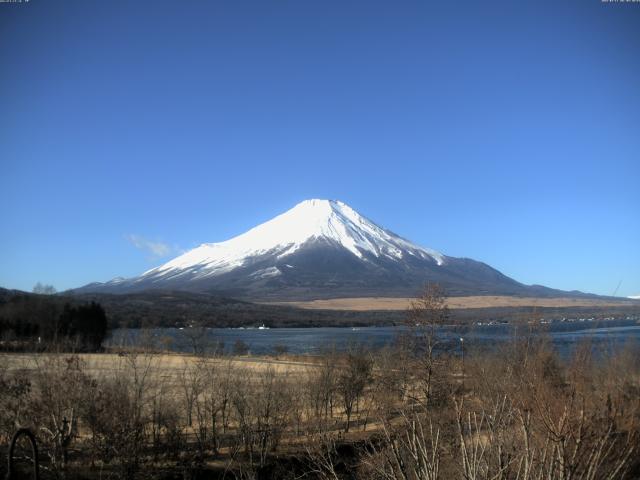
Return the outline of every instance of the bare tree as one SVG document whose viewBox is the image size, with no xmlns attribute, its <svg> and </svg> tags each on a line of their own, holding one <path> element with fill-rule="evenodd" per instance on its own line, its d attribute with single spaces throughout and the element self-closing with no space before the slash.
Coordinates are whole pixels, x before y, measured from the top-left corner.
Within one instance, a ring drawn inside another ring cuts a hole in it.
<svg viewBox="0 0 640 480">
<path fill-rule="evenodd" d="M 158 367 L 158 359 L 151 353 L 139 354 L 131 353 L 127 354 L 121 353 L 119 364 L 111 374 L 100 378 L 99 382 L 93 383 L 86 393 L 88 398 L 80 404 L 83 408 L 82 417 L 89 433 L 94 456 L 106 463 L 115 462 L 119 470 L 118 475 L 122 478 L 129 479 L 134 478 L 140 468 L 147 439 L 148 426 L 152 423 L 152 392 L 157 391 L 154 385 L 158 376 L 154 374 Z"/>
<path fill-rule="evenodd" d="M 42 282 L 37 282 L 35 286 L 33 288 L 33 293 L 45 295 L 52 295 L 56 293 L 57 293 L 57 291 L 54 286 L 45 284 L 40 283 Z"/>
<path fill-rule="evenodd" d="M 376 441 L 371 441 L 363 453 L 363 463 L 368 466 L 374 478 L 382 480 L 436 480 L 440 478 L 440 465 L 443 452 L 440 431 L 426 414 L 408 409 L 403 409 L 394 423 L 383 421 L 380 428 L 382 436 Z"/>
<path fill-rule="evenodd" d="M 435 365 L 435 349 L 440 344 L 439 328 L 447 322 L 449 315 L 445 293 L 440 285 L 431 283 L 426 285 L 421 295 L 412 301 L 407 312 L 407 325 L 409 330 L 408 345 L 416 360 L 415 376 L 421 386 L 422 396 L 426 404 L 430 402 L 433 392 Z"/>
<path fill-rule="evenodd" d="M 361 350 L 354 351 L 347 353 L 346 363 L 340 371 L 338 377 L 337 388 L 342 400 L 342 404 L 346 418 L 345 428 L 345 432 L 349 432 L 352 415 L 357 403 L 372 379 L 372 362 L 368 352 Z"/>
<path fill-rule="evenodd" d="M 189 427 L 193 426 L 193 414 L 194 406 L 198 397 L 202 392 L 204 377 L 204 372 L 202 366 L 199 362 L 195 362 L 188 358 L 184 360 L 184 366 L 178 380 L 180 387 L 184 404 L 184 409 L 186 417 L 186 423 Z"/>
<path fill-rule="evenodd" d="M 311 414 L 317 422 L 321 421 L 326 422 L 333 414 L 333 406 L 337 388 L 337 367 L 335 359 L 335 354 L 324 354 L 320 359 L 319 365 L 307 368 L 305 390 L 311 410 Z"/>
<path fill-rule="evenodd" d="M 32 421 L 36 423 L 40 438 L 46 442 L 51 468 L 60 475 L 64 475 L 67 467 L 69 449 L 73 441 L 77 436 L 78 425 L 79 407 L 83 400 L 83 392 L 92 385 L 92 381 L 85 372 L 86 366 L 78 355 L 48 355 L 44 358 L 37 356 L 33 357 L 35 367 L 34 376 L 34 396 L 32 400 L 31 411 Z"/>
<path fill-rule="evenodd" d="M 26 377 L 22 374 L 9 371 L 6 368 L 0 367 L 0 391 L 3 393 L 0 396 L 0 445 L 7 444 L 15 431 L 20 425 L 25 425 L 29 414 L 29 403 L 32 387 L 32 379 Z"/>
<path fill-rule="evenodd" d="M 219 450 L 221 439 L 221 435 L 227 432 L 229 425 L 230 408 L 232 392 L 232 381 L 234 376 L 241 375 L 232 365 L 230 360 L 223 363 L 215 363 L 209 362 L 206 366 L 205 375 L 203 379 L 202 392 L 203 409 L 204 417 L 200 420 L 207 429 L 211 447 L 216 454 Z"/>
<path fill-rule="evenodd" d="M 340 459 L 337 448 L 337 442 L 336 435 L 330 432 L 323 431 L 319 431 L 309 434 L 305 447 L 308 466 L 308 473 L 322 480 L 339 480 L 342 478 L 339 472 L 339 465 Z"/>
</svg>

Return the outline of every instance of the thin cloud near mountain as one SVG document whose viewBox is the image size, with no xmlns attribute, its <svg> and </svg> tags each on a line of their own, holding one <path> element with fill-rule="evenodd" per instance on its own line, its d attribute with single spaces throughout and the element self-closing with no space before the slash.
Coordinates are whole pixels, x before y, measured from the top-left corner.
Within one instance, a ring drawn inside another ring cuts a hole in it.
<svg viewBox="0 0 640 480">
<path fill-rule="evenodd" d="M 157 258 L 164 257 L 176 252 L 177 249 L 165 243 L 157 241 L 153 241 L 137 234 L 125 234 L 125 239 L 136 248 L 146 252 Z"/>
</svg>

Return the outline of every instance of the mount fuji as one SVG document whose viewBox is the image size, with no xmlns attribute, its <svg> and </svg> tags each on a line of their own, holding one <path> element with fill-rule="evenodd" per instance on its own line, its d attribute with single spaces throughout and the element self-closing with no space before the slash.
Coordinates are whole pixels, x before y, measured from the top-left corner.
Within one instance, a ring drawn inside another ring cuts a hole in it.
<svg viewBox="0 0 640 480">
<path fill-rule="evenodd" d="M 218 243 L 206 243 L 136 277 L 127 279 L 118 278 L 105 283 L 91 283 L 74 292 L 123 293 L 159 289 L 222 294 L 254 300 L 301 300 L 348 297 L 395 297 L 414 296 L 426 282 L 439 282 L 449 295 L 497 295 L 566 296 L 567 292 L 536 286 L 523 285 L 485 264 L 474 260 L 447 256 L 437 251 L 419 246 L 374 223 L 340 201 L 315 199 L 303 201 L 288 211 L 232 239 Z"/>
</svg>

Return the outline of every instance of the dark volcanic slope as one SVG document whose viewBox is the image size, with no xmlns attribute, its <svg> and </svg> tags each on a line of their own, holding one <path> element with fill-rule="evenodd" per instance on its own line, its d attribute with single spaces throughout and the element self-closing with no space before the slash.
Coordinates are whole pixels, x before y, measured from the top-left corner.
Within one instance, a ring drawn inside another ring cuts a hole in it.
<svg viewBox="0 0 640 480">
<path fill-rule="evenodd" d="M 251 261 L 231 271 L 214 276 L 198 278 L 199 270 L 187 271 L 175 276 L 167 276 L 160 273 L 114 284 L 92 284 L 77 290 L 76 293 L 100 292 L 105 293 L 130 293 L 156 289 L 165 290 L 169 289 L 203 293 L 210 293 L 259 301 L 379 296 L 386 297 L 412 297 L 418 294 L 421 287 L 428 282 L 440 282 L 449 296 L 482 295 L 508 295 L 546 297 L 584 296 L 579 292 L 566 292 L 539 286 L 524 285 L 504 275 L 486 264 L 469 259 L 446 257 L 446 263 L 439 265 L 430 258 L 408 257 L 402 263 L 388 258 L 363 253 L 363 260 L 325 239 L 307 243 L 301 249 L 281 260 L 270 254 L 254 257 Z M 277 268 L 280 273 L 274 276 L 260 275 L 264 270 Z"/>
</svg>

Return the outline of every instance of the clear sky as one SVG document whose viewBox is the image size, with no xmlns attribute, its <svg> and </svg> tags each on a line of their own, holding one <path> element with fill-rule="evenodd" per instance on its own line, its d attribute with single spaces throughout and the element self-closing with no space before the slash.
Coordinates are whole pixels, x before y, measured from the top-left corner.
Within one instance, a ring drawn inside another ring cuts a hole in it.
<svg viewBox="0 0 640 480">
<path fill-rule="evenodd" d="M 308 198 L 340 199 L 378 223 L 423 246 L 484 261 L 520 281 L 611 295 L 620 281 L 619 295 L 640 294 L 640 3 L 603 3 L 599 0 L 468 1 L 321 1 L 317 0 L 141 1 L 33 0 L 0 5 L 0 286 L 30 290 L 38 280 L 61 290 L 119 276 L 133 276 L 203 242 L 224 241 Z"/>
</svg>

